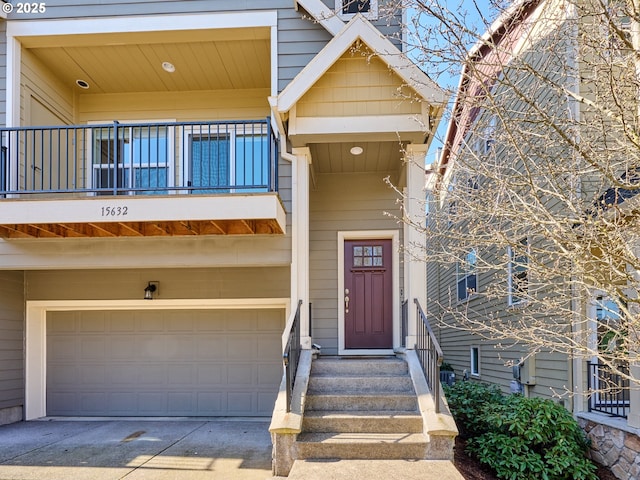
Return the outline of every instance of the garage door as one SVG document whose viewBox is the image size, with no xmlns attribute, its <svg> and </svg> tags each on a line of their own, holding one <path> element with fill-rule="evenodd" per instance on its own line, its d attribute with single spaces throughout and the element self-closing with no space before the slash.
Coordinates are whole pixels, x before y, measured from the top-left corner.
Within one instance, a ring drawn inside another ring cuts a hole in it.
<svg viewBox="0 0 640 480">
<path fill-rule="evenodd" d="M 145 311 L 118 311 L 48 312 L 47 317 L 47 415 L 110 416 L 266 416 L 271 414 L 281 378 L 281 337 L 284 324 L 284 310 L 265 310 Z"/>
</svg>

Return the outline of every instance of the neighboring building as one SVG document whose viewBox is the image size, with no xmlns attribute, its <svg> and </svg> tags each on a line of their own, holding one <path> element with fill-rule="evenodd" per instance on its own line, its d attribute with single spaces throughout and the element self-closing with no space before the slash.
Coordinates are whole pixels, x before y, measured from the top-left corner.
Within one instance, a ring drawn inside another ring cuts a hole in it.
<svg viewBox="0 0 640 480">
<path fill-rule="evenodd" d="M 623 144 L 612 120 L 608 138 L 592 137 L 589 122 L 589 100 L 594 98 L 606 105 L 613 88 L 597 90 L 611 79 L 594 68 L 597 51 L 612 63 L 609 72 L 634 75 L 610 47 L 605 27 L 599 42 L 593 40 L 593 18 L 581 13 L 590 2 L 534 1 L 514 2 L 470 52 L 462 74 L 456 103 L 446 136 L 444 149 L 428 181 L 430 206 L 428 217 L 427 237 L 433 255 L 451 256 L 450 264 L 436 260 L 427 266 L 427 316 L 441 325 L 437 334 L 447 363 L 452 364 L 458 378 L 499 384 L 504 393 L 520 392 L 525 395 L 556 399 L 575 414 L 593 441 L 594 459 L 609 466 L 619 478 L 637 478 L 640 473 L 640 398 L 627 379 L 614 375 L 607 378 L 606 389 L 592 393 L 608 374 L 586 361 L 598 363 L 613 343 L 601 332 L 622 317 L 615 302 L 595 291 L 585 295 L 570 278 L 570 267 L 547 286 L 531 270 L 533 255 L 542 255 L 540 230 L 518 218 L 516 208 L 501 216 L 501 175 L 513 175 L 528 193 L 537 191 L 562 215 L 570 203 L 561 203 L 562 188 L 575 187 L 576 218 L 587 218 L 610 205 L 626 208 L 624 202 L 636 194 L 637 174 L 608 173 L 611 185 L 576 160 L 570 149 L 563 150 L 550 121 L 569 139 L 582 136 L 585 150 L 599 142 L 603 152 L 610 148 L 613 166 L 617 149 Z M 568 338 L 577 339 L 571 354 L 569 348 L 543 349 L 539 339 L 518 337 L 515 343 L 502 338 L 488 339 L 484 325 L 517 333 L 519 322 L 540 321 L 540 337 L 545 336 L 544 321 L 564 329 Z M 525 165 L 545 161 L 550 169 L 564 161 L 568 165 L 553 186 L 538 170 L 524 172 Z M 566 311 L 564 316 L 545 317 L 542 307 L 535 319 L 526 300 L 535 298 L 551 298 L 555 303 L 549 311 Z M 637 111 L 636 96 L 617 89 L 615 98 L 631 116 Z M 493 206 L 474 218 L 472 200 L 464 204 L 465 194 Z M 577 232 L 567 237 L 578 238 L 583 225 L 577 220 L 565 230 Z M 503 238 L 491 222 L 507 224 Z M 459 238 L 455 252 L 442 242 Z M 597 260 L 601 254 L 593 247 L 584 249 Z M 572 181 L 574 172 L 580 182 L 563 184 L 562 174 Z M 455 328 L 462 316 L 469 320 L 465 328 Z M 624 19 L 619 31 L 628 33 L 628 18 Z M 464 235 L 468 235 L 466 255 L 462 248 Z M 631 366 L 632 377 L 638 378 L 637 367 Z M 587 359 L 585 352 L 597 352 Z M 607 264 L 613 271 L 616 262 Z"/>
<path fill-rule="evenodd" d="M 54 416 L 271 416 L 282 378 L 283 330 L 300 302 L 302 347 L 321 344 L 323 354 L 391 354 L 407 341 L 401 337 L 401 304 L 405 298 L 425 300 L 425 265 L 400 254 L 403 246 L 421 242 L 420 235 L 402 226 L 393 216 L 420 218 L 426 148 L 440 119 L 446 98 L 433 82 L 402 54 L 402 10 L 383 17 L 384 1 L 358 2 L 362 15 L 338 2 L 271 0 L 257 2 L 209 1 L 65 2 L 52 0 L 28 11 L 18 3 L 0 24 L 1 51 L 0 114 L 5 126 L 0 131 L 0 423 Z M 407 194 L 403 204 L 385 181 L 387 177 Z M 366 308 L 349 311 L 344 293 L 352 281 L 350 301 Z M 412 321 L 407 334 L 412 346 L 415 326 Z"/>
</svg>

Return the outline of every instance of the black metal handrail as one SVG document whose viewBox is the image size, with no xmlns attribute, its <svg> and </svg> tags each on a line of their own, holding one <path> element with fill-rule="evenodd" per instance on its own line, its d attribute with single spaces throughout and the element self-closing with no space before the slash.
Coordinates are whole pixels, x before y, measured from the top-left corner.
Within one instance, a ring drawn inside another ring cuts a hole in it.
<svg viewBox="0 0 640 480">
<path fill-rule="evenodd" d="M 278 149 L 270 118 L 256 120 L 184 122 L 121 123 L 63 126 L 41 126 L 0 128 L 0 195 L 12 197 L 35 194 L 67 196 L 81 194 L 96 195 L 151 194 L 199 194 L 274 192 L 278 189 Z"/>
<path fill-rule="evenodd" d="M 443 353 L 435 336 L 430 326 L 427 318 L 418 300 L 419 299 L 413 299 L 416 306 L 416 340 L 415 349 L 430 389 L 433 394 L 436 414 L 440 412 L 440 402 L 441 390 L 439 369 L 443 361 Z"/>
<path fill-rule="evenodd" d="M 610 366 L 596 362 L 587 361 L 588 375 L 588 390 L 590 394 L 588 405 L 588 411 L 592 411 L 607 414 L 613 417 L 618 417 L 627 418 L 630 405 L 630 399 L 629 390 L 630 384 L 628 375 L 630 366 L 626 365 L 615 366 L 615 370 Z"/>
<path fill-rule="evenodd" d="M 283 351 L 283 360 L 286 382 L 286 411 L 291 412 L 291 401 L 293 389 L 297 372 L 301 348 L 300 341 L 300 308 L 303 302 L 299 300 L 293 320 L 289 326 L 289 335 Z"/>
</svg>

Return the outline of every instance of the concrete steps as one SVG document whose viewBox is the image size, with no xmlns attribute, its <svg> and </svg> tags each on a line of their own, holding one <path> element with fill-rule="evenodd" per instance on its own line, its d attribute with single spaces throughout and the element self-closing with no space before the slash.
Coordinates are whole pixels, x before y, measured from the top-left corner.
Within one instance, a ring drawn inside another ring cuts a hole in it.
<svg viewBox="0 0 640 480">
<path fill-rule="evenodd" d="M 335 410 L 337 411 L 310 411 L 305 414 L 303 421 L 303 429 L 310 432 L 363 433 L 393 433 L 397 432 L 418 433 L 423 432 L 422 417 L 417 412 L 409 411 L 379 410 L 355 411 Z"/>
<path fill-rule="evenodd" d="M 417 400 L 406 362 L 395 357 L 377 358 L 322 358 L 313 362 L 307 392 L 302 430 L 296 441 L 298 459 L 393 459 L 412 460 L 425 459 L 428 449 L 427 437 L 423 433 L 423 420 L 418 410 Z"/>
<path fill-rule="evenodd" d="M 294 465 L 288 477 L 275 477 L 275 479 L 304 480 L 351 480 L 356 479 L 379 480 L 464 480 L 463 476 L 457 471 L 451 461 L 441 460 L 425 460 L 408 462 L 404 460 L 362 460 L 297 460 Z"/>
</svg>

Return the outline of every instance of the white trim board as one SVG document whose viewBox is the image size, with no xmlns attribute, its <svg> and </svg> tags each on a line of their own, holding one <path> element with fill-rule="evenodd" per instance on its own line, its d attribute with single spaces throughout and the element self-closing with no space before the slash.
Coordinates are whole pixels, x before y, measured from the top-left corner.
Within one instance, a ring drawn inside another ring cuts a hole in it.
<svg viewBox="0 0 640 480">
<path fill-rule="evenodd" d="M 338 355 L 384 355 L 393 354 L 395 348 L 400 347 L 400 291 L 399 264 L 400 260 L 399 249 L 400 234 L 399 230 L 368 230 L 366 231 L 337 231 L 338 246 L 338 270 L 337 274 L 338 278 L 337 299 L 343 298 L 344 286 L 344 240 L 381 239 L 392 239 L 392 282 L 393 336 L 393 349 L 345 349 L 345 321 L 344 302 L 338 301 Z"/>
<path fill-rule="evenodd" d="M 163 31 L 264 27 L 277 26 L 277 11 L 253 11 L 251 12 L 231 12 L 184 14 L 163 14 L 143 16 L 129 16 L 90 18 L 80 18 L 22 21 L 7 21 L 7 37 L 22 37 L 50 35 L 67 35 Z"/>
<path fill-rule="evenodd" d="M 167 299 L 145 300 L 58 300 L 26 301 L 25 382 L 25 420 L 31 420 L 46 416 L 46 315 L 48 311 L 145 310 L 162 310 L 247 309 L 282 309 L 289 312 L 290 306 L 290 298 L 249 298 L 245 299 L 181 299 L 171 300 Z"/>
<path fill-rule="evenodd" d="M 356 15 L 307 65 L 285 88 L 278 97 L 278 104 L 277 109 L 281 114 L 289 111 L 300 99 L 358 39 L 362 40 L 367 46 L 424 99 L 433 104 L 444 104 L 447 100 L 447 94 L 387 39 L 381 35 L 380 31 L 361 15 Z"/>
<path fill-rule="evenodd" d="M 271 38 L 271 94 L 276 96 L 278 89 L 278 42 L 276 37 L 278 26 L 278 12 L 274 10 L 262 11 L 204 13 L 186 14 L 163 14 L 143 16 L 131 16 L 35 20 L 26 22 L 19 20 L 6 20 L 7 59 L 6 90 L 6 127 L 19 126 L 20 116 L 20 60 L 22 41 L 27 46 L 39 37 L 59 36 L 61 38 L 73 35 L 90 35 L 116 33 L 149 32 L 159 32 L 244 28 L 270 28 Z"/>
</svg>

